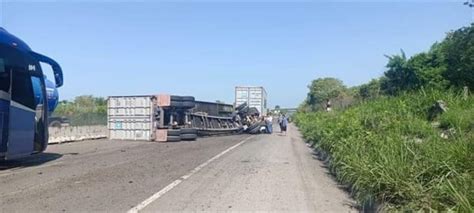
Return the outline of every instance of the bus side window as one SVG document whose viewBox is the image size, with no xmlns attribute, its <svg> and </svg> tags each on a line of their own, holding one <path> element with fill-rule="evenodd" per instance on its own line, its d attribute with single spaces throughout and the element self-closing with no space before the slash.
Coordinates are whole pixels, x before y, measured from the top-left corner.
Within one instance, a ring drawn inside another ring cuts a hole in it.
<svg viewBox="0 0 474 213">
<path fill-rule="evenodd" d="M 8 73 L 5 67 L 5 62 L 3 58 L 0 58 L 0 91 L 2 91 L 6 93 L 9 93 L 10 84 L 10 80 L 9 71 Z"/>
<path fill-rule="evenodd" d="M 36 108 L 31 79 L 31 75 L 24 70 L 13 70 L 12 75 L 12 100 L 33 110 L 37 109 Z"/>
</svg>

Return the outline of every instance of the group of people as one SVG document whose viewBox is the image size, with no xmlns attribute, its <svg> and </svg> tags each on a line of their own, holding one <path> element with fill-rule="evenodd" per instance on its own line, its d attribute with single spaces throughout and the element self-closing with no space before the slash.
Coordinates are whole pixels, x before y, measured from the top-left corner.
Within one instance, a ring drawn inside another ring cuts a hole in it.
<svg viewBox="0 0 474 213">
<path fill-rule="evenodd" d="M 288 117 L 284 114 L 280 114 L 278 117 L 278 122 L 280 129 L 280 133 L 286 135 L 288 123 Z M 272 134 L 273 132 L 273 119 L 274 119 L 273 115 L 269 114 L 269 115 L 263 117 L 262 119 L 264 119 L 266 126 L 265 126 L 267 134 Z"/>
</svg>

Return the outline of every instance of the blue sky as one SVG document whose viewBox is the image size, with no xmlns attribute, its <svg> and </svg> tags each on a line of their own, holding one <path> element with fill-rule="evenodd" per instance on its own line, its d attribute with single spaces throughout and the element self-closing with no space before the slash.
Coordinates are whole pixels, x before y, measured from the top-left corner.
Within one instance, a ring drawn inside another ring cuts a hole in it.
<svg viewBox="0 0 474 213">
<path fill-rule="evenodd" d="M 238 85 L 262 85 L 268 90 L 270 107 L 277 104 L 287 107 L 297 106 L 306 97 L 307 87 L 311 80 L 320 77 L 337 77 L 350 86 L 357 85 L 382 75 L 387 61 L 383 54 L 397 54 L 402 49 L 409 55 L 427 50 L 433 42 L 442 40 L 447 32 L 468 25 L 472 20 L 471 10 L 462 5 L 462 1 L 403 1 L 289 2 L 203 2 L 99 2 L 85 1 L 53 2 L 3 1 L 1 13 L 2 27 L 26 41 L 34 50 L 55 58 L 64 67 L 65 85 L 60 89 L 61 99 L 71 99 L 77 95 L 90 94 L 99 96 L 167 93 L 193 95 L 200 100 L 233 102 L 234 87 Z"/>
</svg>

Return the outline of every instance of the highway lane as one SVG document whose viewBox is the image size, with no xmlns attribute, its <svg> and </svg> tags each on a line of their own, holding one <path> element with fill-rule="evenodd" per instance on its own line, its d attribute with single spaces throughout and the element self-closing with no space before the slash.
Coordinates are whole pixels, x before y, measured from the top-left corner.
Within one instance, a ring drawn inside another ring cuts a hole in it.
<svg viewBox="0 0 474 213">
<path fill-rule="evenodd" d="M 144 212 L 183 211 L 248 211 L 281 212 L 356 212 L 355 204 L 349 197 L 346 192 L 342 191 L 327 173 L 321 162 L 314 158 L 310 150 L 302 140 L 298 131 L 293 126 L 286 137 L 278 134 L 268 135 L 259 135 L 247 141 L 238 148 L 221 159 L 213 162 L 144 208 Z"/>
<path fill-rule="evenodd" d="M 55 212 L 100 211 L 119 211 L 124 212 L 158 190 L 223 150 L 238 143 L 249 136 L 244 135 L 210 138 L 203 138 L 193 142 L 165 143 L 126 141 L 111 141 L 107 140 L 87 141 L 49 146 L 47 152 L 27 159 L 0 164 L 0 200 L 1 212 L 30 212 L 34 211 Z"/>
<path fill-rule="evenodd" d="M 168 211 L 244 211 L 252 210 L 275 211 L 342 212 L 354 211 L 353 202 L 327 174 L 321 163 L 314 159 L 295 128 L 291 128 L 288 136 L 270 135 L 244 135 L 204 138 L 191 142 L 163 143 L 132 141 L 115 141 L 105 140 L 87 141 L 49 146 L 46 153 L 18 161 L 0 163 L 0 212 L 79 212 L 102 211 L 127 212 L 148 199 L 148 203 L 139 209 L 145 212 Z M 159 191 L 164 192 L 154 197 Z"/>
</svg>

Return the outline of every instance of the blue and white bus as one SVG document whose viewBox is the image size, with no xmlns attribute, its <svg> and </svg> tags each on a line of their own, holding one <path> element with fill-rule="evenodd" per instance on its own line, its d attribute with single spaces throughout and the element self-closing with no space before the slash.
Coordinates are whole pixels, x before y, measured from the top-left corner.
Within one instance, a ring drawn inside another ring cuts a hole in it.
<svg viewBox="0 0 474 213">
<path fill-rule="evenodd" d="M 47 88 L 45 82 L 45 76 L 40 66 L 40 62 L 50 65 L 54 73 L 55 87 L 60 87 L 63 83 L 63 75 L 59 64 L 52 59 L 48 57 L 32 51 L 28 45 L 2 28 L 0 28 L 0 161 L 22 157 L 41 152 L 46 149 L 48 142 L 48 117 L 51 111 L 48 105 L 48 97 Z"/>
</svg>

